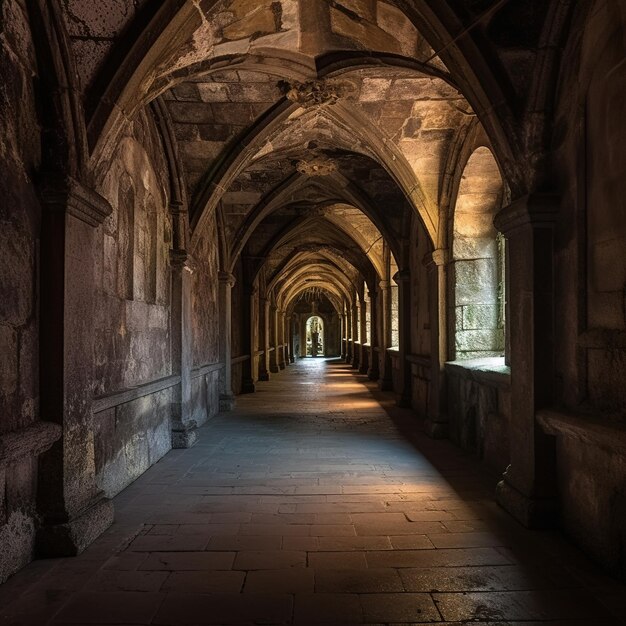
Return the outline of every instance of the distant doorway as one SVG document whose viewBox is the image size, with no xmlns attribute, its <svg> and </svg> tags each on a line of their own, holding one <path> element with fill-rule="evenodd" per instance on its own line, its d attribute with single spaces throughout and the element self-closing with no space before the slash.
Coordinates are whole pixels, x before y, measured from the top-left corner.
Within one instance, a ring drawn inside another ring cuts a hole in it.
<svg viewBox="0 0 626 626">
<path fill-rule="evenodd" d="M 317 316 L 312 316 L 307 320 L 306 327 L 306 356 L 315 357 L 324 356 L 324 342 L 323 337 L 324 333 L 323 320 Z"/>
</svg>

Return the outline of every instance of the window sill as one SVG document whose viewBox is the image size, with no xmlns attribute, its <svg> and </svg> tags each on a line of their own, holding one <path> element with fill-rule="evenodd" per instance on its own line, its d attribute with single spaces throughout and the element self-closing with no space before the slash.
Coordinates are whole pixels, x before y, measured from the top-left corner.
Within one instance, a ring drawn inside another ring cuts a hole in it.
<svg viewBox="0 0 626 626">
<path fill-rule="evenodd" d="M 491 386 L 506 388 L 510 387 L 511 373 L 511 368 L 505 364 L 505 357 L 488 357 L 487 358 L 460 360 L 447 362 L 444 367 L 449 373 L 475 380 L 480 383 L 487 384 Z"/>
</svg>

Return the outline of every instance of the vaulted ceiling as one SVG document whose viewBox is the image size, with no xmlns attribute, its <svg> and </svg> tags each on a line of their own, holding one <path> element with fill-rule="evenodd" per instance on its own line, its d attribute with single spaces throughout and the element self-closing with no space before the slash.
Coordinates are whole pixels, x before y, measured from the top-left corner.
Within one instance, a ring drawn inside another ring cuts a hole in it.
<svg viewBox="0 0 626 626">
<path fill-rule="evenodd" d="M 532 182 L 524 178 L 522 153 L 533 154 L 532 138 L 518 132 L 532 93 L 532 71 L 540 56 L 539 41 L 548 23 L 562 20 L 551 3 L 538 1 L 450 0 L 438 2 L 391 0 L 175 0 L 160 3 L 113 1 L 94 6 L 69 0 L 65 17 L 84 88 L 92 159 L 100 159 L 122 123 L 151 101 L 158 101 L 175 137 L 183 195 L 189 211 L 193 245 L 202 232 L 207 216 L 217 214 L 221 230 L 223 267 L 231 272 L 242 255 L 253 260 L 253 274 L 263 273 L 277 297 L 292 297 L 305 285 L 321 284 L 334 296 L 350 292 L 344 282 L 372 284 L 385 273 L 385 249 L 402 265 L 402 244 L 412 223 L 423 229 L 434 248 L 442 243 L 450 193 L 449 180 L 467 136 L 483 125 L 508 185 L 519 191 Z M 521 18 L 528 27 L 518 28 Z M 544 103 L 532 103 L 540 111 Z"/>
</svg>

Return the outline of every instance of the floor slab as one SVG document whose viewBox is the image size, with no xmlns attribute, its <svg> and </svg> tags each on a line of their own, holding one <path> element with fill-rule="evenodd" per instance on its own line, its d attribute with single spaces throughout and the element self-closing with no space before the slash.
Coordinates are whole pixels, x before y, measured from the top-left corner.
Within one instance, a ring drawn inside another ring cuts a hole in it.
<svg viewBox="0 0 626 626">
<path fill-rule="evenodd" d="M 626 624 L 626 588 L 597 569 L 558 532 L 527 531 L 494 504 L 495 477 L 474 458 L 448 442 L 427 439 L 415 414 L 395 406 L 392 394 L 378 392 L 372 384 L 338 361 L 306 358 L 258 386 L 258 393 L 239 397 L 235 411 L 217 416 L 201 429 L 198 445 L 188 450 L 174 450 L 115 498 L 116 523 L 80 557 L 34 562 L 0 587 L 0 625 L 17 626 L 84 624 L 122 624 L 176 626 L 184 624 L 458 624 L 462 623 L 583 625 Z"/>
</svg>

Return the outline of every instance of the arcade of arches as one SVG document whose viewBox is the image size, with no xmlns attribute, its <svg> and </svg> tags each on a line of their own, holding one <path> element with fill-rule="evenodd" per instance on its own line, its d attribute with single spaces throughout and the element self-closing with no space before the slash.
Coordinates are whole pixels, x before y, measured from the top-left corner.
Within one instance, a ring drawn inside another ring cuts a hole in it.
<svg viewBox="0 0 626 626">
<path fill-rule="evenodd" d="M 0 182 L 0 583 L 36 558 L 68 556 L 82 552 L 114 522 L 113 498 L 175 448 L 193 447 L 206 422 L 233 409 L 238 395 L 257 393 L 300 359 L 337 356 L 413 412 L 416 427 L 433 439 L 448 438 L 495 476 L 493 500 L 527 528 L 557 527 L 614 577 L 626 574 L 626 4 L 623 0 L 107 0 L 5 0 L 1 7 Z"/>
</svg>

